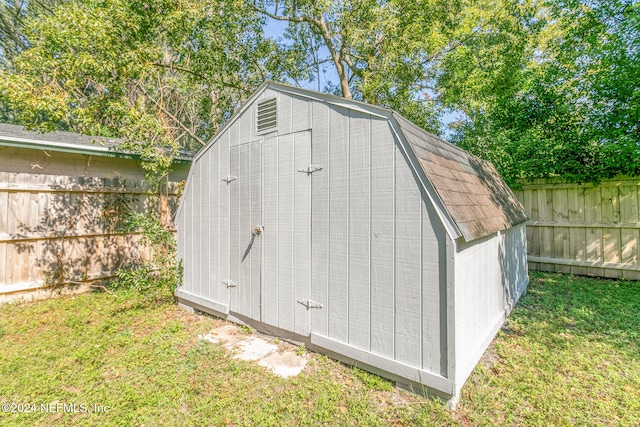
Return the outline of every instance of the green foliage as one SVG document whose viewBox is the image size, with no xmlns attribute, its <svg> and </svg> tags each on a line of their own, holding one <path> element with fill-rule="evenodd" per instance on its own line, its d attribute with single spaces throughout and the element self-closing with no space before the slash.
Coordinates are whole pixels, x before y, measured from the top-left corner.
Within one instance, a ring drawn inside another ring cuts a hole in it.
<svg viewBox="0 0 640 427">
<path fill-rule="evenodd" d="M 116 271 L 117 280 L 112 283 L 112 287 L 116 289 L 130 289 L 142 292 L 151 293 L 156 292 L 160 294 L 167 293 L 172 295 L 179 284 L 182 276 L 182 269 L 177 259 L 175 237 L 171 231 L 162 226 L 158 216 L 154 211 L 144 213 L 130 213 L 122 226 L 122 231 L 132 234 L 141 234 L 140 247 L 150 251 L 150 258 L 130 259 Z"/>
<path fill-rule="evenodd" d="M 244 325 L 240 325 L 239 327 L 240 331 L 244 334 L 249 335 L 253 334 L 253 329 L 249 326 Z"/>
<path fill-rule="evenodd" d="M 469 110 L 466 121 L 456 130 L 455 142 L 478 155 L 495 163 L 503 176 L 513 185 L 520 178 L 557 177 L 574 182 L 595 181 L 620 175 L 640 175 L 640 92 L 634 82 L 640 78 L 640 10 L 635 2 L 622 0 L 586 2 L 571 0 L 556 2 L 541 2 L 535 18 L 536 31 L 528 42 L 526 62 L 513 72 L 518 77 L 508 85 L 509 91 L 492 91 L 494 95 L 483 107 Z"/>
<path fill-rule="evenodd" d="M 368 372 L 358 368 L 355 365 L 352 369 L 354 376 L 363 382 L 366 388 L 371 390 L 390 391 L 393 389 L 393 382 L 389 380 L 374 374 Z"/>
<path fill-rule="evenodd" d="M 41 131 L 60 129 L 95 135 L 121 137 L 127 141 L 120 147 L 140 154 L 150 177 L 164 176 L 180 148 L 199 149 L 252 90 L 266 78 L 279 79 L 292 68 L 276 60 L 281 52 L 279 46 L 263 34 L 262 19 L 241 0 L 229 1 L 218 0 L 169 2 L 162 0 L 138 1 L 108 0 L 99 2 L 87 1 L 70 1 L 51 9 L 51 13 L 39 14 L 29 19 L 24 30 L 29 46 L 14 57 L 10 65 L 0 71 L 0 104 L 10 120 Z"/>
</svg>

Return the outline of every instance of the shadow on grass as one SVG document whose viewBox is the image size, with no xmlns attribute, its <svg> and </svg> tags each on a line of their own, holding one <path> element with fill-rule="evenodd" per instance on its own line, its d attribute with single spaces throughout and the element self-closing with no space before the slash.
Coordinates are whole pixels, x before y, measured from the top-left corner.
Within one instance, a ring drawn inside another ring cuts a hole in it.
<svg viewBox="0 0 640 427">
<path fill-rule="evenodd" d="M 539 334 L 544 337 L 545 345 L 563 347 L 567 337 L 580 337 L 608 344 L 633 358 L 640 358 L 640 282 L 600 279 L 560 274 L 553 274 L 530 271 L 530 283 L 527 295 L 519 302 L 520 310 L 514 311 L 512 317 L 526 327 L 527 334 Z M 508 328 L 504 331 L 508 334 L 521 334 L 520 330 Z"/>
</svg>

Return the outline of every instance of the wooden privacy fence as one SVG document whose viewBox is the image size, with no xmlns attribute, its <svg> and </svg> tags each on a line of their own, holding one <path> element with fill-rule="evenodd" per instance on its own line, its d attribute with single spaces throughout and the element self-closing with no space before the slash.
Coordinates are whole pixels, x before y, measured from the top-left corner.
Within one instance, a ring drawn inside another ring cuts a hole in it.
<svg viewBox="0 0 640 427">
<path fill-rule="evenodd" d="M 602 181 L 599 185 L 561 183 L 551 180 L 540 179 L 523 183 L 521 190 L 514 192 L 523 204 L 530 218 L 527 227 L 527 239 L 529 268 L 533 269 L 614 278 L 640 279 L 640 265 L 638 261 L 638 245 L 640 234 L 640 220 L 638 207 L 640 178 L 625 178 L 617 180 Z"/>
<path fill-rule="evenodd" d="M 118 267 L 148 257 L 148 250 L 139 244 L 140 236 L 119 231 L 126 211 L 142 212 L 147 210 L 151 201 L 147 184 L 143 180 L 70 177 L 64 176 L 0 172 L 0 296 L 44 287 L 56 287 L 69 284 L 84 285 L 100 280 L 111 278 Z M 175 213 L 176 197 L 176 183 L 169 183 L 168 196 L 159 207 Z"/>
</svg>

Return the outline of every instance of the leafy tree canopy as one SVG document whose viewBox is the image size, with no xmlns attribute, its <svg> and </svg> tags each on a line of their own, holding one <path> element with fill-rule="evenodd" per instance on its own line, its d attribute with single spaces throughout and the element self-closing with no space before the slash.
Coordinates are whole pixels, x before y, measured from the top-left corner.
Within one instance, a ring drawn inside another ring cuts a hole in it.
<svg viewBox="0 0 640 427">
<path fill-rule="evenodd" d="M 263 18 L 239 1 L 209 0 L 202 1 L 188 0 L 177 1 L 151 0 L 139 1 L 106 0 L 69 2 L 55 7 L 51 13 L 28 18 L 22 30 L 28 43 L 0 73 L 0 98 L 5 119 L 44 131 L 57 128 L 95 135 L 125 137 L 128 147 L 151 161 L 146 164 L 153 173 L 166 170 L 179 147 L 198 149 L 252 90 L 266 78 L 281 79 L 295 59 L 263 34 Z"/>
<path fill-rule="evenodd" d="M 153 161 L 150 168 L 166 168 L 177 147 L 199 148 L 262 81 L 313 81 L 323 68 L 335 76 L 323 90 L 393 108 L 429 131 L 443 133 L 442 118 L 446 112 L 456 112 L 464 117 L 453 129 L 452 141 L 491 161 L 511 184 L 520 178 L 559 176 L 574 180 L 595 180 L 621 173 L 640 174 L 638 139 L 640 62 L 640 6 L 633 0 L 208 0 L 101 0 L 40 0 L 25 2 L 4 0 L 0 9 L 0 119 L 47 131 L 56 128 L 97 135 L 126 137 L 131 147 Z M 286 29 L 279 38 L 265 32 L 269 22 L 285 23 Z"/>
<path fill-rule="evenodd" d="M 482 91 L 489 92 L 489 86 L 502 77 L 509 78 L 513 62 L 521 61 L 522 51 L 528 35 L 527 19 L 533 12 L 533 7 L 525 2 L 506 0 L 463 0 L 399 1 L 358 0 L 342 1 L 256 0 L 251 3 L 256 11 L 273 19 L 289 23 L 286 36 L 292 45 L 304 53 L 309 69 L 329 62 L 337 75 L 336 84 L 324 89 L 336 92 L 347 98 L 354 98 L 395 109 L 424 128 L 436 133 L 442 132 L 440 117 L 447 108 L 460 108 L 455 102 L 449 102 L 448 91 L 460 91 L 460 98 L 468 95 L 477 99 Z M 476 64 L 473 76 L 455 72 L 460 62 L 468 59 L 463 52 L 476 51 L 485 61 Z M 484 77 L 491 77 L 494 81 L 479 88 L 475 87 Z M 326 59 L 317 53 L 323 49 L 327 52 Z"/>
<path fill-rule="evenodd" d="M 545 2 L 535 17 L 542 27 L 529 49 L 529 59 L 507 91 L 497 92 L 490 103 L 471 110 L 455 136 L 454 141 L 482 157 L 491 160 L 512 185 L 520 178 L 559 177 L 572 181 L 596 181 L 619 174 L 640 175 L 640 5 L 631 0 L 584 1 L 578 0 Z"/>
</svg>

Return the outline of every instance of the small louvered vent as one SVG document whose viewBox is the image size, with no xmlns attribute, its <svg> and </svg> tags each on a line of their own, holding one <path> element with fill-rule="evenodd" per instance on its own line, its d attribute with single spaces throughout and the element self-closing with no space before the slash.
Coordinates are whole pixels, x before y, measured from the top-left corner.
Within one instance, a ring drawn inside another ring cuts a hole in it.
<svg viewBox="0 0 640 427">
<path fill-rule="evenodd" d="M 276 98 L 272 98 L 261 101 L 257 105 L 257 133 L 263 133 L 276 128 L 277 126 L 277 107 Z"/>
</svg>

